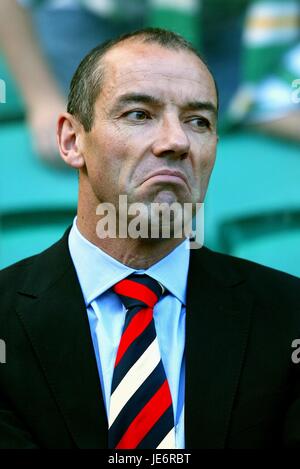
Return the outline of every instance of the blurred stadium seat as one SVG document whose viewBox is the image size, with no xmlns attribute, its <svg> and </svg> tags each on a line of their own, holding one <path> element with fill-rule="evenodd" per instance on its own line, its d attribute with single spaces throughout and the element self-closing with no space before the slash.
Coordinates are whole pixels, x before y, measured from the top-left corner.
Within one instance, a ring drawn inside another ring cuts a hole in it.
<svg viewBox="0 0 300 469">
<path fill-rule="evenodd" d="M 25 112 L 24 108 L 24 104 L 14 79 L 10 73 L 3 57 L 0 54 L 0 79 L 3 80 L 6 86 L 6 101 L 5 105 L 0 104 L 0 122 L 5 121 L 14 120 L 24 118 Z"/>
<path fill-rule="evenodd" d="M 207 196 L 205 207 L 205 244 L 214 249 L 258 262 L 300 276 L 300 185 L 300 169 L 299 146 L 260 135 L 245 132 L 223 136 L 220 141 L 215 169 L 213 173 Z"/>
<path fill-rule="evenodd" d="M 270 214 L 262 214 L 258 216 L 246 217 L 226 222 L 221 226 L 220 230 L 225 250 L 236 256 L 249 259 L 278 269 L 296 275 L 300 277 L 300 211 L 287 211 Z"/>
<path fill-rule="evenodd" d="M 66 227 L 71 223 L 76 211 L 77 193 L 77 173 L 66 168 L 66 170 L 52 168 L 40 162 L 32 150 L 28 131 L 24 122 L 0 124 L 0 140 L 2 159 L 0 178 L 0 269 L 24 257 L 39 252 L 57 240 L 63 233 Z"/>
</svg>

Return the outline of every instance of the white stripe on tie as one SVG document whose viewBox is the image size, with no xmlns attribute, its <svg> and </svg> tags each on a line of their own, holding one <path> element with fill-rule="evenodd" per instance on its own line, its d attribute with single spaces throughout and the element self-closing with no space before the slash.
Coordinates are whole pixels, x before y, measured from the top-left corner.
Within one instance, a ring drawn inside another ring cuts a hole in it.
<svg viewBox="0 0 300 469">
<path fill-rule="evenodd" d="M 134 364 L 122 380 L 111 396 L 110 402 L 109 423 L 109 429 L 122 409 L 137 390 L 143 383 L 157 366 L 161 359 L 157 338 L 157 336 L 138 360 Z"/>
<path fill-rule="evenodd" d="M 157 449 L 172 449 L 176 448 L 175 439 L 175 429 L 174 426 L 171 430 L 161 442 L 157 447 Z"/>
</svg>

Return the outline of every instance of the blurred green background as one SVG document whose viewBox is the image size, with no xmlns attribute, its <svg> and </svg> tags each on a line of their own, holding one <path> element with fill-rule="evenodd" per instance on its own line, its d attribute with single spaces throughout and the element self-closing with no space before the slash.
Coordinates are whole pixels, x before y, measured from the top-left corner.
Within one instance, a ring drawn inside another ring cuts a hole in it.
<svg viewBox="0 0 300 469">
<path fill-rule="evenodd" d="M 236 125 L 234 119 L 229 123 L 224 116 L 221 121 L 217 159 L 205 203 L 205 245 L 213 249 L 245 258 L 300 276 L 300 165 L 299 142 L 259 132 L 247 125 Z M 25 105 L 17 82 L 2 53 L 0 60 L 0 78 L 6 83 L 6 103 L 0 103 L 0 141 L 1 161 L 0 184 L 0 268 L 41 251 L 57 240 L 72 221 L 76 213 L 77 193 L 77 172 L 45 164 L 34 151 L 26 118 Z M 211 22 L 210 32 L 206 37 L 197 14 L 174 8 L 172 16 L 167 7 L 160 10 L 151 10 L 148 19 L 148 24 L 167 27 L 186 35 L 197 47 L 201 47 L 201 37 L 206 39 L 211 52 L 220 47 L 220 40 L 218 36 L 217 21 Z M 235 10 L 238 1 L 221 2 L 216 0 L 213 3 L 221 29 L 223 15 L 246 14 L 247 2 L 239 2 L 239 9 Z M 218 66 L 218 50 L 214 56 Z M 229 68 L 229 77 L 235 71 Z M 220 94 L 224 90 L 219 82 Z M 214 44 L 213 33 L 216 37 Z"/>
</svg>

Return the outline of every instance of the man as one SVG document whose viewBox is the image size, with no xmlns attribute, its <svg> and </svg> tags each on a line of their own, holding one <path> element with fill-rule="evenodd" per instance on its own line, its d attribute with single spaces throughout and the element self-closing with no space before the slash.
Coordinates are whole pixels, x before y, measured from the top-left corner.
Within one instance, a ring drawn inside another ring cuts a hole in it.
<svg viewBox="0 0 300 469">
<path fill-rule="evenodd" d="M 217 94 L 214 80 L 203 61 L 183 38 L 165 30 L 147 29 L 95 49 L 83 60 L 72 81 L 67 112 L 59 117 L 58 140 L 61 155 L 67 164 L 79 170 L 79 195 L 77 219 L 61 240 L 46 251 L 6 269 L 1 274 L 0 336 L 6 345 L 6 362 L 0 369 L 0 446 L 6 448 L 253 448 L 300 446 L 300 384 L 297 354 L 292 346 L 300 336 L 299 279 L 246 261 L 215 253 L 204 247 L 190 250 L 187 233 L 177 236 L 175 215 L 169 222 L 171 236 L 163 236 L 163 216 L 147 211 L 138 219 L 141 226 L 148 222 L 159 227 L 159 236 L 131 236 L 120 236 L 121 218 L 117 224 L 117 235 L 110 229 L 106 238 L 102 223 L 105 208 L 116 207 L 116 215 L 123 217 L 118 197 L 126 195 L 129 207 L 139 203 L 148 210 L 154 203 L 166 206 L 203 203 L 214 161 L 217 141 Z M 127 229 L 134 219 L 129 211 Z"/>
</svg>

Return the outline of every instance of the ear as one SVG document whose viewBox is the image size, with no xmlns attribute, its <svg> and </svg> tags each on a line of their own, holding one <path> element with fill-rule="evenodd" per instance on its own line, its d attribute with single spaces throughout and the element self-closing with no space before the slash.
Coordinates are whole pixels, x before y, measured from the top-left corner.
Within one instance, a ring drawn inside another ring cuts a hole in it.
<svg viewBox="0 0 300 469">
<path fill-rule="evenodd" d="M 74 116 L 66 112 L 60 115 L 58 120 L 57 127 L 57 139 L 61 157 L 62 157 L 66 164 L 76 169 L 82 168 L 84 166 L 85 162 L 80 150 L 78 143 L 80 131 L 80 125 L 74 117 Z"/>
</svg>

